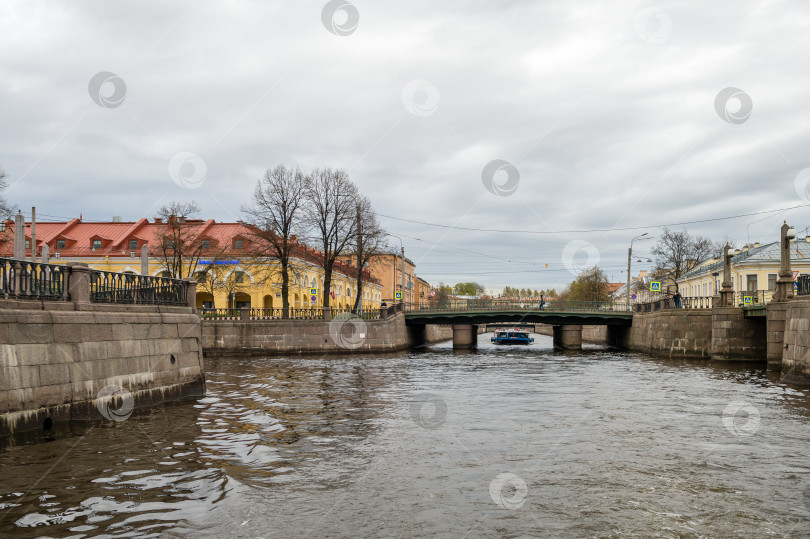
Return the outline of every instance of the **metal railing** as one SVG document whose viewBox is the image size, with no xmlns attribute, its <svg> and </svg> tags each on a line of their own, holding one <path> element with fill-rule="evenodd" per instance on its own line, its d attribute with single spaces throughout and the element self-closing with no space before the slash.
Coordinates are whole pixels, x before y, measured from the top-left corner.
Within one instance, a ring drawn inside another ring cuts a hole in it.
<svg viewBox="0 0 810 539">
<path fill-rule="evenodd" d="M 737 292 L 734 293 L 734 300 L 733 304 L 736 306 L 749 307 L 762 307 L 771 301 L 774 290 L 767 290 L 765 291 L 759 291 Z"/>
<path fill-rule="evenodd" d="M 284 318 L 284 310 L 280 308 L 246 308 L 245 312 L 240 308 L 204 308 L 199 311 L 202 318 L 208 320 L 280 320 L 284 319 L 297 320 L 324 320 L 325 316 L 323 308 L 288 308 L 288 316 Z M 366 320 L 378 319 L 381 317 L 379 309 L 371 309 L 355 315 L 349 308 L 330 308 L 330 318 L 362 318 Z"/>
<path fill-rule="evenodd" d="M 553 299 L 542 303 L 535 301 L 531 302 L 508 300 L 449 300 L 442 302 L 428 302 L 405 304 L 405 313 L 414 313 L 471 312 L 501 311 L 529 312 L 531 311 L 558 312 L 629 312 L 624 302 L 614 301 L 599 302 L 581 301 L 564 301 Z"/>
<path fill-rule="evenodd" d="M 70 272 L 66 266 L 45 264 L 6 258 L 0 258 L 0 292 L 7 297 L 18 299 L 69 300 L 69 280 Z"/>
<path fill-rule="evenodd" d="M 796 281 L 797 295 L 801 296 L 806 295 L 810 295 L 810 275 L 799 275 Z"/>
<path fill-rule="evenodd" d="M 90 276 L 90 301 L 97 303 L 114 303 L 137 304 L 166 305 L 187 305 L 187 299 L 188 283 L 178 279 L 101 271 L 96 270 Z"/>
</svg>

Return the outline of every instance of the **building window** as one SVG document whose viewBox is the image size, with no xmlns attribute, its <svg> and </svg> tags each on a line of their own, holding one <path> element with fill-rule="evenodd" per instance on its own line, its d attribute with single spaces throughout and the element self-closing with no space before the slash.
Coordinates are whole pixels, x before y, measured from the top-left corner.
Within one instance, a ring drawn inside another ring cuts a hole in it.
<svg viewBox="0 0 810 539">
<path fill-rule="evenodd" d="M 768 274 L 768 290 L 775 290 L 776 286 L 777 276 L 777 274 Z"/>
<path fill-rule="evenodd" d="M 234 282 L 237 283 L 242 283 L 244 280 L 245 274 L 242 272 L 236 272 L 234 275 Z"/>
<path fill-rule="evenodd" d="M 244 244 L 243 240 L 236 240 L 235 239 L 234 244 L 235 249 L 242 249 L 244 248 Z"/>
<path fill-rule="evenodd" d="M 101 248 L 102 244 L 101 240 L 93 240 L 92 242 L 92 246 L 94 249 Z"/>
<path fill-rule="evenodd" d="M 132 250 L 137 250 L 138 246 L 138 244 L 137 240 L 130 240 L 129 243 L 129 249 Z"/>
<path fill-rule="evenodd" d="M 25 247 L 26 249 L 30 249 L 30 240 L 26 239 L 25 242 Z"/>
<path fill-rule="evenodd" d="M 65 240 L 57 240 L 56 244 L 56 248 L 59 249 L 64 249 L 65 247 Z"/>
<path fill-rule="evenodd" d="M 206 250 L 209 249 L 210 249 L 210 240 L 202 240 L 202 248 Z"/>
<path fill-rule="evenodd" d="M 757 285 L 757 275 L 747 275 L 746 278 L 746 290 L 752 292 L 756 291 L 758 290 Z"/>
</svg>

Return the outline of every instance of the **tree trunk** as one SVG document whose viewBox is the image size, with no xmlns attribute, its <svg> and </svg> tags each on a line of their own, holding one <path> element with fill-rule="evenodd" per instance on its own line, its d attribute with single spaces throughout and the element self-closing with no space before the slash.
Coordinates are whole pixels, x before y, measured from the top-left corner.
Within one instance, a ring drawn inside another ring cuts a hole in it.
<svg viewBox="0 0 810 539">
<path fill-rule="evenodd" d="M 324 273 L 323 296 L 323 300 L 322 305 L 324 309 L 329 308 L 330 306 L 331 279 L 332 273 L 332 264 L 324 264 Z"/>
<path fill-rule="evenodd" d="M 289 287 L 288 262 L 284 256 L 281 260 L 282 284 L 281 290 L 282 300 L 282 318 L 289 318 L 289 295 L 288 297 Z"/>
<path fill-rule="evenodd" d="M 356 296 L 353 309 L 353 313 L 356 314 L 362 310 L 362 294 L 363 290 L 362 283 L 362 270 L 359 270 L 357 275 L 355 288 Z"/>
</svg>

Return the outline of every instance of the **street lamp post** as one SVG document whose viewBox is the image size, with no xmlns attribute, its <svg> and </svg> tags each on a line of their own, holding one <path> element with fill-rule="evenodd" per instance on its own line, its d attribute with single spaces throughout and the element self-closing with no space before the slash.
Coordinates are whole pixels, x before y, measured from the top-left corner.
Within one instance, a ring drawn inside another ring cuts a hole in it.
<svg viewBox="0 0 810 539">
<path fill-rule="evenodd" d="M 404 246 L 401 239 L 397 236 L 389 233 L 386 233 L 387 236 L 391 236 L 399 240 L 401 249 L 400 251 L 402 260 L 401 263 L 401 292 L 402 296 L 401 300 L 404 304 L 405 294 L 405 263 Z M 396 285 L 396 255 L 394 255 L 393 287 L 394 295 L 395 297 Z"/>
<path fill-rule="evenodd" d="M 632 248 L 633 242 L 649 234 L 646 232 L 632 239 L 628 252 L 627 273 L 626 296 L 626 310 L 630 310 L 630 290 L 631 274 L 631 270 Z"/>
</svg>

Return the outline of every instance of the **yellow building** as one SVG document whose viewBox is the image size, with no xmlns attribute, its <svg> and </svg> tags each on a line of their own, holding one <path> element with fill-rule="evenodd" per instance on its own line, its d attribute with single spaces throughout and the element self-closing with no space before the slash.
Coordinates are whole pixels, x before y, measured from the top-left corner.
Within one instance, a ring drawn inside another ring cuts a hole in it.
<svg viewBox="0 0 810 539">
<path fill-rule="evenodd" d="M 775 288 L 780 266 L 780 246 L 779 242 L 762 245 L 758 243 L 735 250 L 731 260 L 731 276 L 734 293 L 750 293 L 760 300 L 769 301 Z M 687 272 L 677 282 L 679 293 L 685 298 L 709 298 L 719 294 L 723 279 L 723 262 L 719 259 L 713 259 Z M 791 264 L 795 277 L 801 274 L 810 274 L 810 237 L 790 242 Z"/>
<path fill-rule="evenodd" d="M 252 255 L 251 230 L 243 223 L 218 223 L 213 220 L 187 220 L 181 223 L 186 229 L 186 236 L 196 256 L 186 257 L 182 273 L 187 276 L 192 270 L 197 282 L 197 308 L 235 308 L 244 307 L 278 309 L 282 308 L 281 275 L 278 260 L 271 257 L 257 258 Z M 37 222 L 35 233 L 36 254 L 31 251 L 31 223 L 26 223 L 26 256 L 42 258 L 45 244 L 51 264 L 84 263 L 94 269 L 111 272 L 141 274 L 141 250 L 145 245 L 149 252 L 146 273 L 153 276 L 174 277 L 167 257 L 159 256 L 171 225 L 158 219 L 153 222 L 143 218 L 136 222 L 82 222 L 79 218 L 65 222 Z M 291 308 L 321 308 L 323 299 L 324 272 L 318 263 L 320 252 L 299 243 L 289 271 L 289 302 Z M 354 267 L 340 261 L 333 270 L 330 306 L 337 309 L 350 309 L 354 306 L 356 292 Z M 378 309 L 384 295 L 382 284 L 364 271 L 363 310 Z M 11 256 L 13 245 L 9 241 L 0 247 L 3 256 Z M 7 228 L 14 224 L 6 221 Z"/>
</svg>

